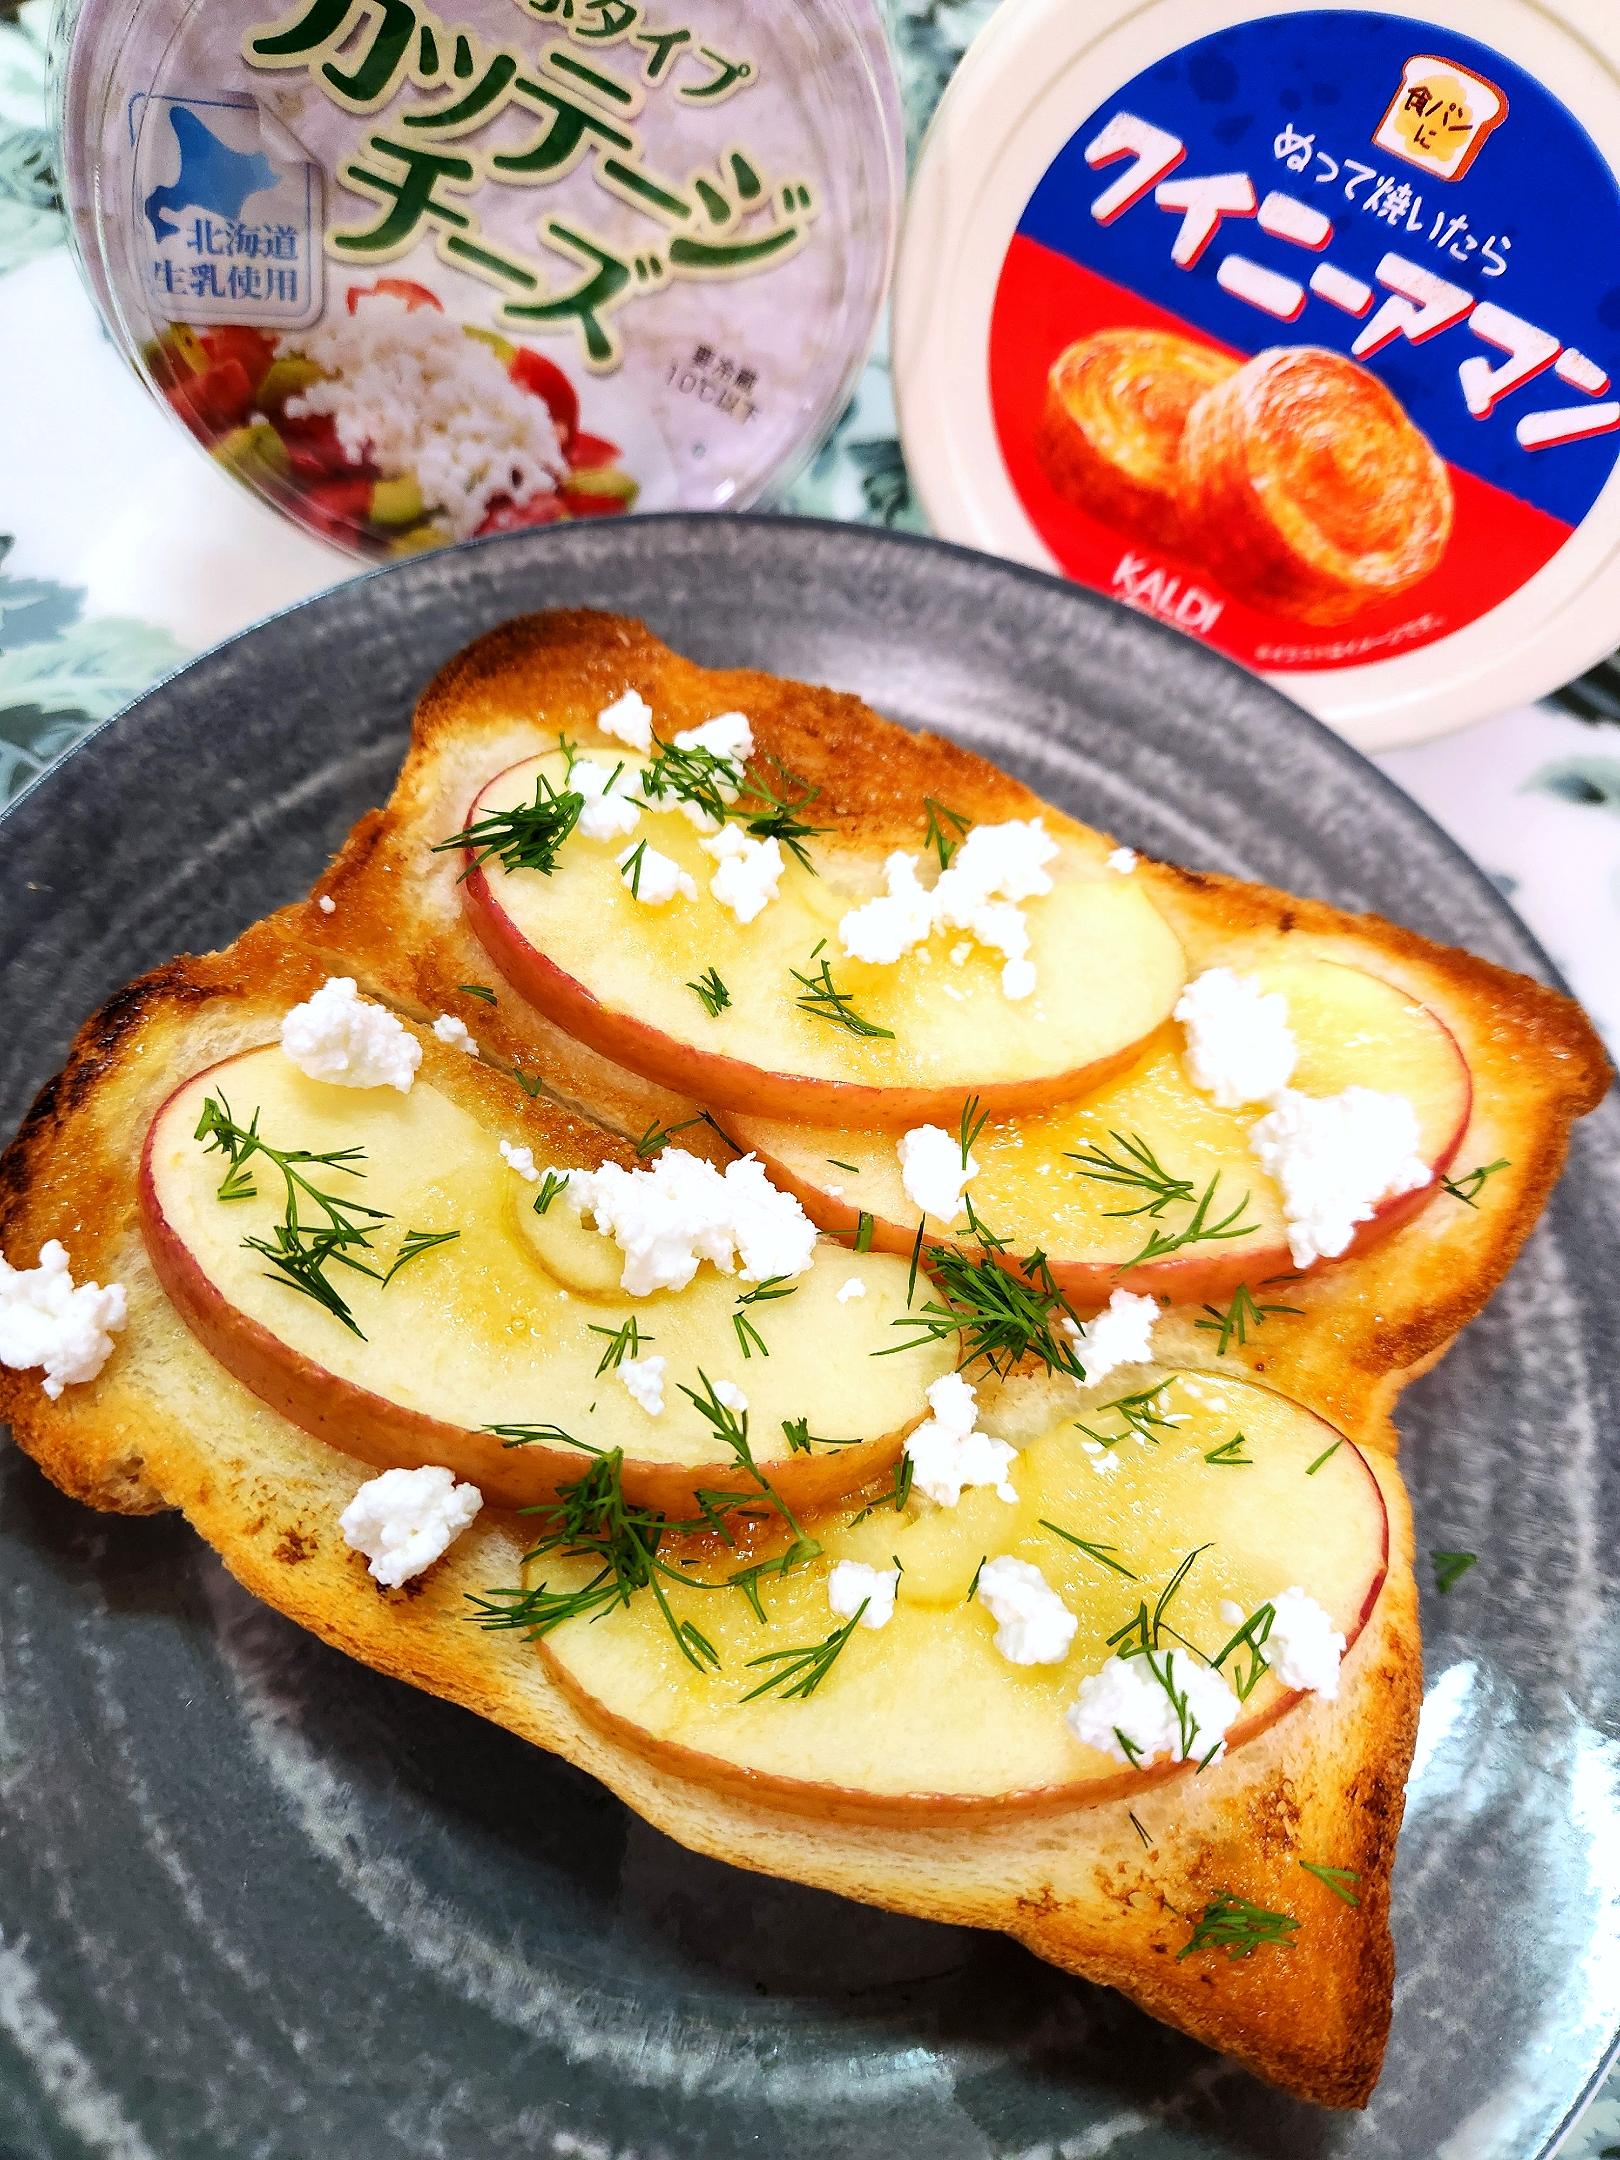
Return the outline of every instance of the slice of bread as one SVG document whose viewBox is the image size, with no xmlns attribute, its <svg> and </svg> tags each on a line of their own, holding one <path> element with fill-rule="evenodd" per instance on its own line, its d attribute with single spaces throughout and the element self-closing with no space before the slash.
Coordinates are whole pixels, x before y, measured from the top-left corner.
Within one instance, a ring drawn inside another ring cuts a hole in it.
<svg viewBox="0 0 1620 2160">
<path fill-rule="evenodd" d="M 381 1591 L 339 1533 L 338 1516 L 374 1468 L 313 1437 L 265 1405 L 211 1359 L 163 1296 L 142 1243 L 136 1214 L 136 1165 L 149 1119 L 184 1076 L 276 1034 L 282 1013 L 321 981 L 327 963 L 299 947 L 287 915 L 257 926 L 227 953 L 179 960 L 128 987 L 91 1019 L 0 1164 L 0 1247 L 23 1265 L 53 1236 L 67 1244 L 76 1277 L 124 1283 L 130 1318 L 101 1377 L 48 1401 L 35 1372 L 0 1370 L 0 1415 L 57 1485 L 93 1506 L 127 1513 L 179 1507 L 247 1589 L 351 1656 L 492 1719 L 594 1774 L 656 1826 L 700 1852 L 925 1918 L 1004 1930 L 1062 1968 L 1121 1989 L 1148 2010 L 1299 2095 L 1332 2107 L 1362 2105 L 1376 2080 L 1390 2017 L 1389 1875 L 1421 1689 L 1409 1509 L 1388 1449 L 1372 1458 L 1391 1515 L 1390 1567 L 1372 1621 L 1345 1662 L 1338 1701 L 1312 1699 L 1221 1764 L 1172 1777 L 1134 1800 L 906 1832 L 799 1816 L 671 1774 L 586 1719 L 522 1639 L 469 1625 L 469 1597 L 520 1581 L 526 1521 L 487 1508 L 438 1566 L 400 1592 Z M 424 1034 L 423 1077 L 487 1101 L 520 1141 L 578 1158 L 600 1152 L 600 1135 Z M 1300 1922 L 1291 1945 L 1238 1959 L 1208 1948 L 1182 1958 L 1204 1909 L 1227 1893 Z M 1300 1864 L 1355 1871 L 1353 1907 Z"/>
<path fill-rule="evenodd" d="M 212 1361 L 158 1290 L 136 1219 L 136 1167 L 149 1119 L 180 1078 L 276 1033 L 281 1015 L 328 975 L 351 975 L 419 1026 L 427 1077 L 483 1098 L 507 1131 L 567 1159 L 589 1159 L 604 1143 L 579 1112 L 627 1138 L 698 1114 L 695 1107 L 582 1049 L 503 990 L 461 918 L 454 857 L 431 854 L 489 775 L 566 732 L 598 743 L 593 716 L 634 685 L 669 729 L 741 707 L 761 749 L 823 789 L 816 815 L 871 850 L 918 845 L 925 793 L 981 821 L 1033 815 L 1037 799 L 966 751 L 892 727 L 854 699 L 750 673 L 707 673 L 677 658 L 635 623 L 579 612 L 514 622 L 471 647 L 430 686 L 393 802 L 361 821 L 317 895 L 248 932 L 230 952 L 174 962 L 122 991 L 91 1019 L 0 1163 L 0 1249 L 26 1267 L 52 1237 L 67 1245 L 76 1277 L 126 1285 L 130 1319 L 101 1377 L 48 1401 L 36 1372 L 0 1371 L 0 1414 L 56 1483 L 94 1506 L 131 1513 L 179 1506 L 249 1590 L 353 1656 L 485 1715 L 592 1772 L 648 1819 L 695 1850 L 919 1916 L 1006 1930 L 1051 1962 L 1105 1983 L 1292 2092 L 1332 2107 L 1364 2104 L 1378 2073 L 1390 2017 L 1389 1877 L 1421 1687 L 1410 1523 L 1387 1412 L 1405 1379 L 1436 1357 L 1499 1281 L 1558 1175 L 1569 1123 L 1601 1095 L 1607 1062 L 1576 1009 L 1536 985 L 1378 922 L 1228 881 L 1144 863 L 1139 871 L 1198 969 L 1279 951 L 1353 961 L 1428 1003 L 1458 1037 L 1478 1084 L 1462 1165 L 1511 1157 L 1470 1208 L 1444 1196 L 1382 1247 L 1289 1287 L 1300 1316 L 1275 1316 L 1225 1354 L 1348 1430 L 1367 1447 L 1391 1514 L 1390 1574 L 1331 1703 L 1314 1696 L 1232 1757 L 1125 1802 L 920 1831 L 804 1819 L 684 1780 L 583 1720 L 524 1642 L 469 1626 L 467 1596 L 519 1581 L 525 1524 L 487 1508 L 441 1563 L 401 1593 L 380 1592 L 338 1533 L 337 1514 L 372 1471 L 270 1410 Z M 1192 1944 L 1199 1916 L 1226 1894 L 1300 1922 L 1290 1940 L 1240 1959 Z M 1162 1362 L 1219 1368 L 1218 1337 L 1189 1312 L 1166 1316 L 1154 1345 Z M 478 1063 L 435 1043 L 424 1025 L 446 1010 L 467 1020 L 485 1055 Z M 1110 840 L 1044 811 L 1070 845 L 1107 855 Z M 1310 1868 L 1354 1870 L 1353 1905 Z M 722 1141 L 699 1123 L 681 1140 L 724 1160 Z M 467 983 L 496 988 L 495 1006 L 465 994 Z M 530 1100 L 511 1068 L 542 1089 Z"/>
<path fill-rule="evenodd" d="M 614 747 L 594 718 L 629 686 L 642 693 L 666 734 L 733 707 L 749 715 L 758 748 L 822 790 L 812 815 L 872 854 L 919 847 L 928 796 L 982 822 L 1039 816 L 1071 846 L 1105 861 L 1115 841 L 1066 817 L 976 755 L 937 737 L 912 735 L 849 696 L 748 671 L 707 671 L 671 652 L 639 623 L 580 609 L 515 620 L 475 642 L 435 677 L 419 703 L 411 748 L 387 809 L 362 819 L 315 895 L 286 918 L 294 933 L 404 1011 L 429 1021 L 445 1009 L 465 1019 L 492 1058 L 541 1079 L 553 1097 L 631 1138 L 696 1118 L 701 1106 L 612 1063 L 568 1037 L 503 986 L 465 919 L 457 886 L 462 860 L 432 846 L 462 828 L 468 803 L 491 774 L 567 735 L 587 746 Z M 1171 1311 L 1155 1340 L 1180 1365 L 1239 1364 L 1374 1446 L 1401 1386 L 1434 1363 L 1505 1275 L 1562 1167 L 1570 1123 L 1599 1102 L 1611 1073 L 1587 1019 L 1567 998 L 1463 951 L 1438 946 L 1380 918 L 1144 859 L 1136 872 L 1184 945 L 1191 975 L 1218 964 L 1242 970 L 1275 959 L 1337 960 L 1377 975 L 1421 1001 L 1452 1031 L 1475 1078 L 1473 1116 L 1456 1158 L 1457 1174 L 1507 1158 L 1470 1205 L 1442 1192 L 1387 1241 L 1256 1297 L 1302 1309 L 1226 1334 L 1198 1307 Z M 705 1125 L 683 1130 L 680 1143 L 724 1162 L 728 1151 Z M 469 982 L 496 986 L 501 1001 L 492 1009 L 458 989 Z"/>
</svg>

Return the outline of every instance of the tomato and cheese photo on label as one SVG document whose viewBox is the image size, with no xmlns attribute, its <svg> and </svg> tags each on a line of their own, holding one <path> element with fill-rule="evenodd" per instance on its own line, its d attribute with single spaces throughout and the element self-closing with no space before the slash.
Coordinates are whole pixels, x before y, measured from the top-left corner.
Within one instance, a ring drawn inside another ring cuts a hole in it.
<svg viewBox="0 0 1620 2160">
<path fill-rule="evenodd" d="M 132 9 L 81 0 L 66 41 L 64 190 L 90 283 L 126 356 L 181 423 L 238 480 L 325 539 L 367 559 L 398 557 L 491 533 L 650 509 L 741 507 L 807 454 L 859 375 L 888 276 L 899 198 L 898 96 L 869 0 L 786 0 L 766 18 L 731 0 L 654 19 L 640 0 L 468 0 L 452 19 L 414 0 L 142 0 Z"/>
<path fill-rule="evenodd" d="M 1070 19 L 1044 0 L 1014 0 L 959 71 L 920 165 L 896 291 L 897 392 L 906 447 L 931 518 L 944 534 L 1053 569 L 1209 643 L 1371 743 L 1458 722 L 1444 701 L 1459 691 L 1470 713 L 1547 689 L 1612 641 L 1612 611 L 1591 587 L 1620 560 L 1610 485 L 1620 445 L 1620 185 L 1604 146 L 1620 126 L 1613 66 L 1582 69 L 1568 33 L 1505 0 L 1469 20 L 1496 43 L 1403 12 L 1283 8 L 1225 27 L 1214 7 L 1161 4 Z M 1034 102 L 1014 94 L 1038 48 L 1051 62 Z M 982 335 L 982 368 L 940 350 L 947 318 L 965 350 Z M 1479 680 L 1511 653 L 1517 670 L 1489 700 Z M 1377 725 L 1390 700 L 1425 712 Z"/>
</svg>

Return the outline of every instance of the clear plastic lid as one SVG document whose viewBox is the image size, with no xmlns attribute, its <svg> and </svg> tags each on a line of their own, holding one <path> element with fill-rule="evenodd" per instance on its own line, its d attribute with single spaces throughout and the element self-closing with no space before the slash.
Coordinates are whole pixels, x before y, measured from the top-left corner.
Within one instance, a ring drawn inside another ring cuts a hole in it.
<svg viewBox="0 0 1620 2160">
<path fill-rule="evenodd" d="M 373 559 L 500 529 L 638 509 L 740 509 L 793 472 L 840 410 L 864 361 L 888 280 L 903 183 L 901 119 L 892 68 L 873 0 L 710 0 L 666 14 L 634 0 L 467 0 L 453 21 L 405 0 L 85 0 L 60 28 L 62 173 L 78 258 L 114 336 L 154 393 L 234 475 L 331 541 Z"/>
</svg>

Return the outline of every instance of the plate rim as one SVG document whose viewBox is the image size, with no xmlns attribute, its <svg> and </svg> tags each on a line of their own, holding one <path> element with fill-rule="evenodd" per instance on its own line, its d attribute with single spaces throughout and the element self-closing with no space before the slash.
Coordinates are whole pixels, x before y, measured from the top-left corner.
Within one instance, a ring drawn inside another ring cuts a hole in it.
<svg viewBox="0 0 1620 2160">
<path fill-rule="evenodd" d="M 1544 983 L 1567 997 L 1574 993 L 1536 935 L 1481 866 L 1437 819 L 1364 751 L 1263 676 L 1144 612 L 1055 573 L 936 536 L 863 523 L 753 509 L 735 512 L 671 511 L 636 513 L 623 520 L 579 520 L 485 536 L 365 569 L 259 617 L 165 672 L 106 718 L 94 724 L 0 808 L 0 850 L 12 815 L 111 730 L 135 719 L 150 699 L 259 632 L 322 605 L 336 595 L 389 578 L 406 582 L 452 560 L 470 560 L 486 551 L 518 544 L 537 553 L 551 547 L 565 552 L 582 533 L 592 539 L 653 528 L 669 531 L 725 526 L 755 528 L 783 538 L 797 531 L 865 540 L 881 549 L 942 555 L 991 575 L 1061 596 L 1066 603 L 1132 629 L 1165 648 L 1202 654 L 1202 664 L 1242 683 L 1323 743 L 1361 779 L 1373 774 L 1380 797 L 1420 821 L 1429 836 L 1469 877 L 1498 920 L 1528 948 Z"/>
</svg>

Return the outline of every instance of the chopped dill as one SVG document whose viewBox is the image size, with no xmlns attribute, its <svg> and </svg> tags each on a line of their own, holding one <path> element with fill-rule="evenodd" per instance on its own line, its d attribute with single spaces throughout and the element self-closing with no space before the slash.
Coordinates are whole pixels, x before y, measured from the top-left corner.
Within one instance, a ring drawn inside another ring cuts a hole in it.
<svg viewBox="0 0 1620 2160">
<path fill-rule="evenodd" d="M 1298 1866 L 1315 1877 L 1337 1896 L 1352 1907 L 1359 1907 L 1359 1898 L 1348 1886 L 1361 1880 L 1359 1871 L 1298 1859 Z"/>
<path fill-rule="evenodd" d="M 1197 1329 L 1217 1333 L 1219 1338 L 1216 1348 L 1217 1356 L 1226 1356 L 1234 1337 L 1240 1348 L 1247 1345 L 1249 1327 L 1260 1328 L 1268 1317 L 1281 1314 L 1298 1315 L 1304 1310 L 1280 1304 L 1258 1304 L 1246 1284 L 1239 1284 L 1225 1312 L 1208 1303 L 1202 1309 L 1211 1317 L 1194 1322 Z"/>
<path fill-rule="evenodd" d="M 559 793 L 544 773 L 537 778 L 534 802 L 483 815 L 466 829 L 433 846 L 433 853 L 462 849 L 475 853 L 475 858 L 459 876 L 462 882 L 492 857 L 498 857 L 507 873 L 530 868 L 549 876 L 554 871 L 558 849 L 573 830 L 584 807 L 584 796 L 573 789 Z"/>
<path fill-rule="evenodd" d="M 1510 1158 L 1499 1158 L 1493 1163 L 1477 1166 L 1456 1180 L 1446 1176 L 1441 1178 L 1442 1187 L 1449 1195 L 1471 1208 L 1477 1208 L 1479 1194 L 1489 1177 L 1510 1166 Z"/>
<path fill-rule="evenodd" d="M 798 1009 L 842 1028 L 858 1038 L 895 1040 L 894 1032 L 866 1019 L 855 1011 L 852 992 L 840 990 L 833 981 L 828 960 L 822 957 L 818 976 L 808 976 L 795 969 L 788 971 L 806 993 L 794 1000 Z"/>
<path fill-rule="evenodd" d="M 689 981 L 684 985 L 696 994 L 710 1018 L 718 1017 L 732 1002 L 729 990 L 712 965 L 698 979 Z"/>
<path fill-rule="evenodd" d="M 1178 1961 L 1201 1950 L 1225 1950 L 1229 1958 L 1245 1958 L 1261 1946 L 1287 1947 L 1300 1924 L 1296 1918 L 1264 1909 L 1231 1893 L 1223 1893 L 1209 1902 L 1194 1928 L 1191 1938 L 1177 1955 Z"/>
</svg>

